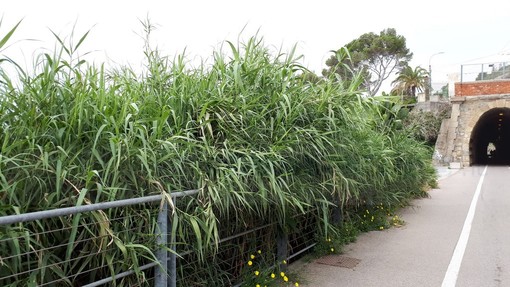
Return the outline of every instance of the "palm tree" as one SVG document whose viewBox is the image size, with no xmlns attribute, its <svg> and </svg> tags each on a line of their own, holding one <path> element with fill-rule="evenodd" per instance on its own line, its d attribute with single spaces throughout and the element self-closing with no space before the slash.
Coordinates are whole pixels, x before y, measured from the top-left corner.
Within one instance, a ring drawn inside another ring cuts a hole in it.
<svg viewBox="0 0 510 287">
<path fill-rule="evenodd" d="M 396 92 L 403 96 L 405 95 L 408 96 L 416 97 L 416 93 L 419 91 L 422 91 L 427 88 L 429 83 L 429 74 L 427 70 L 423 68 L 418 66 L 414 69 L 409 66 L 405 66 L 399 73 L 396 79 L 392 83 L 395 87 L 391 92 Z"/>
</svg>

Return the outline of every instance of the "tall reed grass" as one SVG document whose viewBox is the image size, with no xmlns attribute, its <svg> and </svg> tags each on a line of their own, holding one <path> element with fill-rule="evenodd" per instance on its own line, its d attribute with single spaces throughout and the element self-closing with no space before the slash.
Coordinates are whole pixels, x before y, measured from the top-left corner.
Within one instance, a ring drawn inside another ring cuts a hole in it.
<svg viewBox="0 0 510 287">
<path fill-rule="evenodd" d="M 307 81 L 295 47 L 286 53 L 269 49 L 261 37 L 255 36 L 244 42 L 226 42 L 223 48 L 214 52 L 212 64 L 190 69 L 183 54 L 172 59 L 146 47 L 147 69 L 139 76 L 129 67 L 107 71 L 103 65 L 95 66 L 81 59 L 76 52 L 86 37 L 86 33 L 75 45 L 56 36 L 60 46 L 52 53 L 43 53 L 34 59 L 34 72 L 26 71 L 5 57 L 0 67 L 0 215 L 4 215 L 192 189 L 202 189 L 198 197 L 174 205 L 177 239 L 196 251 L 200 258 L 216 250 L 221 226 L 247 227 L 261 219 L 275 221 L 283 228 L 288 228 L 289 217 L 312 210 L 321 221 L 320 232 L 328 232 L 330 211 L 334 204 L 346 209 L 371 203 L 402 204 L 416 196 L 421 196 L 428 185 L 435 181 L 428 150 L 392 121 L 398 111 L 389 99 L 364 99 L 359 87 L 360 79 L 340 84 L 324 79 L 316 83 Z M 142 258 L 152 259 L 153 240 L 131 245 L 131 234 L 116 232 L 126 226 L 136 226 L 141 217 L 154 232 L 156 218 L 148 210 L 132 208 L 123 212 L 135 215 L 120 225 L 109 221 L 113 211 L 84 214 L 77 220 L 61 218 L 24 225 L 22 229 L 15 227 L 2 227 L 3 238 L 30 230 L 43 231 L 67 225 L 73 233 L 54 238 L 33 238 L 30 245 L 43 246 L 68 237 L 66 252 L 49 254 L 37 264 L 64 263 L 33 274 L 26 281 L 45 282 L 69 276 L 78 270 L 103 265 L 111 267 L 104 277 L 140 264 Z M 79 261 L 68 261 L 83 250 L 93 253 L 108 245 L 110 251 Z M 9 267 L 0 267 L 0 273 L 21 271 L 27 263 L 15 257 Z M 93 233 L 105 235 L 97 242 L 74 243 L 77 238 L 89 238 Z M 78 228 L 80 220 L 95 223 L 93 229 Z M 1 246 L 0 255 L 23 250 Z M 14 66 L 19 74 L 10 76 L 3 67 Z M 146 234 L 151 233 L 140 228 L 135 233 Z M 85 282 L 92 278 L 78 278 Z"/>
</svg>

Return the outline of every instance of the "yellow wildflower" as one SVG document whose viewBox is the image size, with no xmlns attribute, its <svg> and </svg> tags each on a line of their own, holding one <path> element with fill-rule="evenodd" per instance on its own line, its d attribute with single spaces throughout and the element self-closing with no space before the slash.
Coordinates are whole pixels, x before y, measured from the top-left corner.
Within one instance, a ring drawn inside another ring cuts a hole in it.
<svg viewBox="0 0 510 287">
<path fill-rule="evenodd" d="M 283 277 L 285 276 L 285 273 L 284 272 L 280 272 L 280 276 Z"/>
<path fill-rule="evenodd" d="M 260 254 L 262 253 L 261 250 L 258 250 L 257 253 Z"/>
<path fill-rule="evenodd" d="M 257 269 L 254 273 L 257 277 L 260 273 Z"/>
<path fill-rule="evenodd" d="M 271 278 L 275 278 L 275 274 L 273 272 L 271 275 Z"/>
<path fill-rule="evenodd" d="M 250 258 L 253 259 L 255 258 L 255 255 L 251 254 L 253 255 L 250 255 Z"/>
<path fill-rule="evenodd" d="M 288 281 L 288 277 L 286 276 L 284 276 L 283 279 L 286 283 Z"/>
<path fill-rule="evenodd" d="M 299 286 L 299 283 L 297 282 L 296 281 L 294 285 L 297 287 Z"/>
<path fill-rule="evenodd" d="M 287 264 L 287 261 L 285 260 L 282 261 L 283 264 Z"/>
<path fill-rule="evenodd" d="M 334 248 L 329 249 L 332 251 L 330 252 L 334 252 Z"/>
<path fill-rule="evenodd" d="M 251 261 L 252 260 L 248 261 L 248 265 L 250 266 L 254 263 Z"/>
</svg>

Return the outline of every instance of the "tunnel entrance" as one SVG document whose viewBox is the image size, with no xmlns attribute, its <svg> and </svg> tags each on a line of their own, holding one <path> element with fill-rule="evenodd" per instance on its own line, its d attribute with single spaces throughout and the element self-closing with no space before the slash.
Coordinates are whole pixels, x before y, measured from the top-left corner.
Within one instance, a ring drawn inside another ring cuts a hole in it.
<svg viewBox="0 0 510 287">
<path fill-rule="evenodd" d="M 469 147 L 470 149 L 470 165 L 510 165 L 510 108 L 494 108 L 484 113 L 480 118 L 473 129 L 471 135 Z"/>
</svg>

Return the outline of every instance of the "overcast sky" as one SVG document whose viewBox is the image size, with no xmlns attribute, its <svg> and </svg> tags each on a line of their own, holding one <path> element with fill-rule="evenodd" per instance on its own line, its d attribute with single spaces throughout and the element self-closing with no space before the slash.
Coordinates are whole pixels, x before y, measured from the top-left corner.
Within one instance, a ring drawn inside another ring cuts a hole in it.
<svg viewBox="0 0 510 287">
<path fill-rule="evenodd" d="M 87 30 L 92 30 L 81 50 L 82 53 L 93 51 L 91 56 L 101 62 L 129 64 L 136 68 L 142 65 L 143 52 L 142 27 L 139 21 L 148 18 L 158 27 L 153 36 L 153 43 L 167 55 L 171 56 L 182 53 L 185 48 L 189 60 L 206 59 L 225 40 L 236 41 L 239 35 L 245 39 L 258 33 L 268 45 L 287 50 L 294 44 L 298 45 L 298 53 L 304 56 L 302 63 L 319 75 L 331 50 L 337 49 L 366 32 L 378 33 L 385 28 L 393 28 L 407 39 L 407 45 L 414 55 L 411 65 L 427 68 L 432 65 L 432 78 L 434 82 L 446 82 L 448 74 L 459 72 L 461 63 L 492 61 L 494 56 L 508 59 L 510 52 L 510 2 L 506 0 L 465 1 L 441 0 L 415 1 L 409 0 L 345 1 L 321 0 L 305 1 L 269 0 L 248 1 L 238 0 L 183 0 L 179 1 L 141 0 L 134 1 L 102 0 L 75 1 L 69 0 L 0 0 L 0 16 L 4 17 L 0 31 L 0 37 L 19 20 L 23 20 L 8 49 L 4 50 L 2 54 L 32 62 L 34 52 L 46 47 L 51 50 L 55 43 L 50 29 L 64 38 L 69 36 L 75 23 L 75 35 L 80 36 Z M 39 41 L 26 41 L 22 39 L 36 39 Z"/>
</svg>

